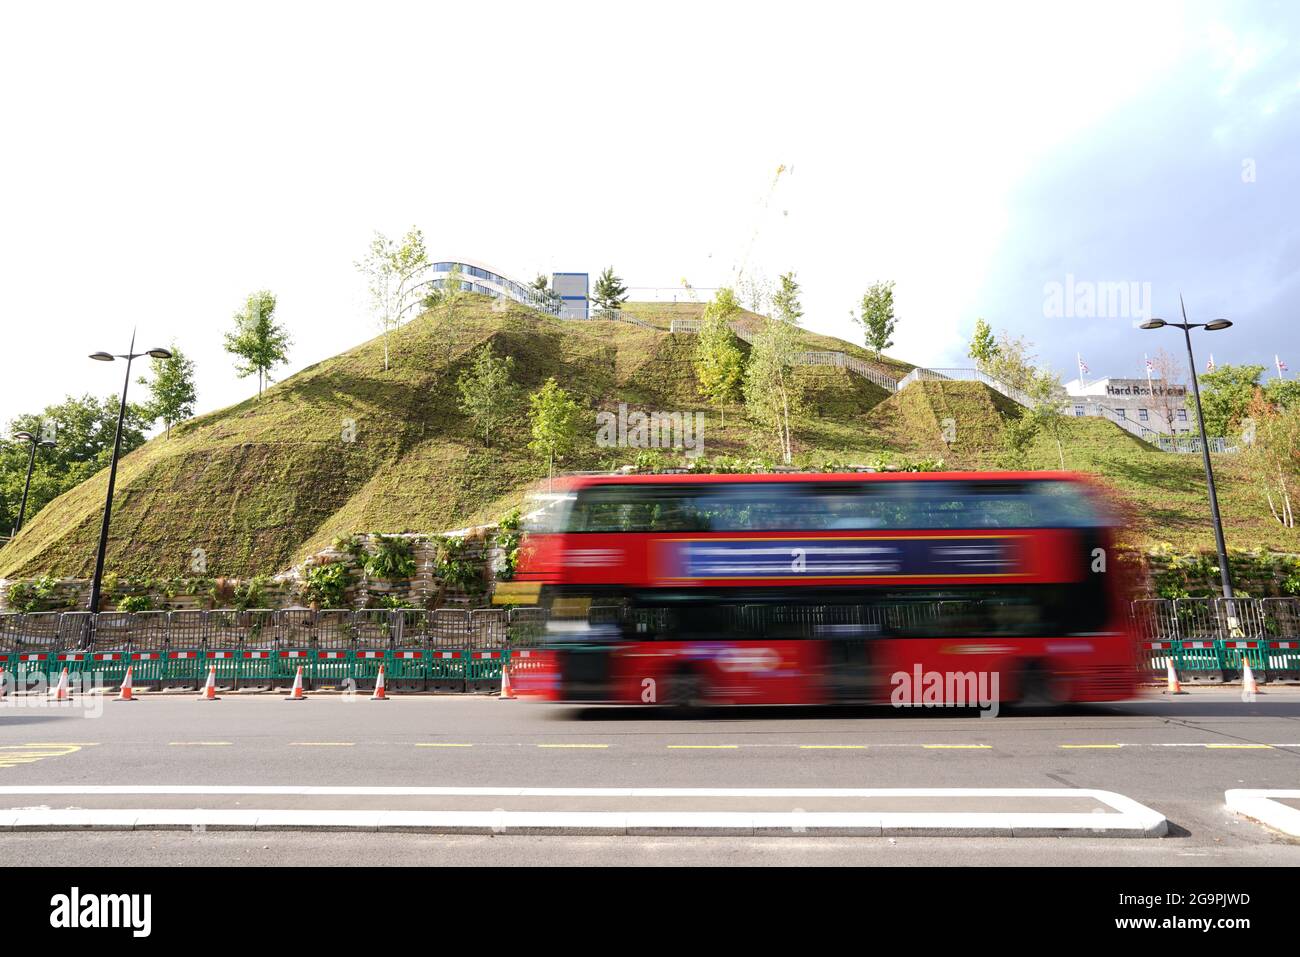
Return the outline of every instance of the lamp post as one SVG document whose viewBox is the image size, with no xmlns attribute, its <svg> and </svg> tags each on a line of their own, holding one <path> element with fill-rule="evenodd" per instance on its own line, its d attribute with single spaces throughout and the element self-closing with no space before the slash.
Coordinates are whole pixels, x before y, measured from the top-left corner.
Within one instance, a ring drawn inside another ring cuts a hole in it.
<svg viewBox="0 0 1300 957">
<path fill-rule="evenodd" d="M 1228 328 L 1233 324 L 1230 320 L 1219 318 L 1206 323 L 1188 323 L 1182 297 L 1180 293 L 1180 304 L 1183 322 L 1170 322 L 1157 318 L 1152 318 L 1140 324 L 1139 329 L 1156 329 L 1168 326 L 1179 328 L 1184 332 L 1201 442 L 1202 459 L 1207 483 L 1224 597 L 1230 599 L 1234 598 L 1231 582 L 1224 538 L 1206 432 L 1190 334 L 1191 328 L 1203 328 L 1210 332 Z M 1229 604 L 1230 628 L 1236 628 L 1235 613 Z"/>
<path fill-rule="evenodd" d="M 50 439 L 41 439 L 39 432 L 35 435 L 25 430 L 15 433 L 14 438 L 20 440 L 28 442 L 30 446 L 29 463 L 17 523 L 13 530 L 13 536 L 21 530 L 25 517 L 25 512 L 34 465 L 34 460 L 37 447 L 54 448 L 55 442 Z"/>
<path fill-rule="evenodd" d="M 99 604 L 114 490 L 117 465 L 120 451 L 132 360 L 147 355 L 154 358 L 165 359 L 172 357 L 168 349 L 156 348 L 140 353 L 134 353 L 135 334 L 134 329 L 128 353 L 117 355 L 101 351 L 89 355 L 93 360 L 109 362 L 123 358 L 127 363 L 111 460 L 107 491 L 91 591 L 89 611 L 96 612 Z"/>
</svg>

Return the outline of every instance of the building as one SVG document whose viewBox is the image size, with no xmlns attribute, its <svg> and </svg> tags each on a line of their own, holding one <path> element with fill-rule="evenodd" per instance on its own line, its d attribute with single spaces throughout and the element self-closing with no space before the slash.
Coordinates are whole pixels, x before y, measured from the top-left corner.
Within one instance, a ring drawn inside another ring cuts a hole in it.
<svg viewBox="0 0 1300 957">
<path fill-rule="evenodd" d="M 589 275 L 585 273 L 553 273 L 551 286 L 553 294 L 559 297 L 560 303 L 559 317 L 567 319 L 589 319 Z"/>
<path fill-rule="evenodd" d="M 1106 377 L 1095 380 L 1074 379 L 1063 385 L 1071 401 L 1066 410 L 1077 416 L 1104 414 L 1109 418 L 1127 421 L 1145 430 L 1167 435 L 1187 434 L 1194 430 L 1194 422 L 1187 409 L 1188 385 L 1167 384 L 1160 379 Z"/>
<path fill-rule="evenodd" d="M 588 318 L 588 273 L 555 273 L 552 277 L 550 290 L 540 290 L 530 283 L 524 283 L 507 277 L 497 270 L 478 262 L 462 260 L 435 262 L 430 268 L 430 277 L 416 288 L 441 289 L 453 271 L 458 271 L 461 290 L 511 300 L 565 318 Z"/>
</svg>

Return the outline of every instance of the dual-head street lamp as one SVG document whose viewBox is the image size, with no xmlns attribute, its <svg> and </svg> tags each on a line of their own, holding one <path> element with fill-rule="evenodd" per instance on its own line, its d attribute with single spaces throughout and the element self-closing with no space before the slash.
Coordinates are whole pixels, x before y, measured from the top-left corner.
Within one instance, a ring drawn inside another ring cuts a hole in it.
<svg viewBox="0 0 1300 957">
<path fill-rule="evenodd" d="M 1229 600 L 1234 597 L 1231 583 L 1225 543 L 1209 451 L 1196 370 L 1190 334 L 1191 328 L 1202 328 L 1208 331 L 1219 331 L 1233 326 L 1229 319 L 1219 318 L 1206 323 L 1192 323 L 1187 321 L 1185 306 L 1180 293 L 1180 305 L 1183 322 L 1172 322 L 1157 318 L 1151 318 L 1140 324 L 1139 328 L 1149 330 L 1168 326 L 1182 329 L 1184 333 L 1201 443 L 1203 465 L 1206 476 L 1224 597 Z M 1235 618 L 1235 613 L 1230 611 L 1230 618 Z"/>
<path fill-rule="evenodd" d="M 14 439 L 30 443 L 29 463 L 20 508 L 20 513 L 12 534 L 16 535 L 21 530 L 25 517 L 25 512 L 34 465 L 35 454 L 38 447 L 51 448 L 55 445 L 54 440 L 41 438 L 41 436 L 24 430 L 14 434 Z"/>
<path fill-rule="evenodd" d="M 89 611 L 94 612 L 98 611 L 105 558 L 118 459 L 120 451 L 132 360 L 145 356 L 160 359 L 170 359 L 173 353 L 163 348 L 156 348 L 139 353 L 134 352 L 135 331 L 127 354 L 113 354 L 103 351 L 92 353 L 90 358 L 100 361 L 110 362 L 120 358 L 126 360 L 126 373 L 122 393 L 111 461 L 108 485 L 90 599 Z"/>
</svg>

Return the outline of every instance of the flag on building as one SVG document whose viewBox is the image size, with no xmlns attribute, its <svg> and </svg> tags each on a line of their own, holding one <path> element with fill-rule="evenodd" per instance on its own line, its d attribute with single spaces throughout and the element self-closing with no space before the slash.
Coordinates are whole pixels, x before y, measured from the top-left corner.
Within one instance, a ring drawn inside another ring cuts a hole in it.
<svg viewBox="0 0 1300 957">
<path fill-rule="evenodd" d="M 1211 353 L 1208 360 L 1206 370 L 1208 372 L 1213 372 L 1215 369 L 1215 364 L 1212 353 Z"/>
<path fill-rule="evenodd" d="M 1275 353 L 1275 365 L 1278 372 L 1279 378 L 1282 378 L 1282 373 L 1289 370 L 1285 362 L 1281 360 L 1279 356 Z"/>
<path fill-rule="evenodd" d="M 1154 369 L 1154 365 L 1152 360 L 1148 356 L 1144 356 L 1146 369 L 1149 378 Z"/>
<path fill-rule="evenodd" d="M 1084 377 L 1089 371 L 1086 362 L 1082 359 L 1081 354 L 1076 353 L 1080 380 L 1080 384 L 1083 384 Z"/>
</svg>

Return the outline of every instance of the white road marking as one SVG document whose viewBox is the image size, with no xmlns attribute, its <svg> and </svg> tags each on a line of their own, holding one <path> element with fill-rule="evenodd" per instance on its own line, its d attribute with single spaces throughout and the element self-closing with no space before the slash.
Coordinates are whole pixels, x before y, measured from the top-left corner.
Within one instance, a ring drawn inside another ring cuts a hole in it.
<svg viewBox="0 0 1300 957">
<path fill-rule="evenodd" d="M 0 795 L 233 795 L 359 796 L 668 797 L 771 797 L 990 798 L 1090 798 L 1109 809 L 1091 812 L 873 812 L 625 811 L 429 811 L 298 809 L 40 809 L 0 811 L 0 828 L 38 829 L 223 827 L 255 830 L 268 828 L 417 829 L 445 832 L 490 832 L 513 831 L 625 833 L 842 833 L 865 834 L 917 833 L 1030 835 L 1071 834 L 1154 837 L 1166 834 L 1167 822 L 1162 814 L 1117 793 L 1092 789 L 1052 788 L 786 789 L 385 787 L 237 785 L 27 785 L 0 787 Z"/>
<path fill-rule="evenodd" d="M 1300 800 L 1300 790 L 1231 789 L 1225 792 L 1225 803 L 1230 810 L 1259 822 L 1273 829 L 1294 837 L 1300 837 L 1300 809 L 1280 803 L 1278 799 Z"/>
</svg>

